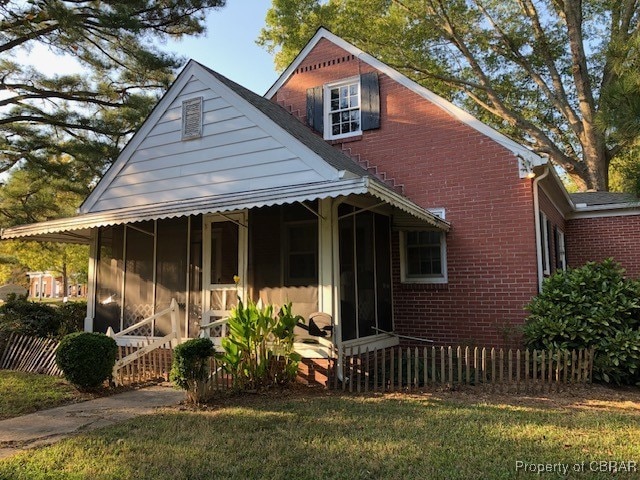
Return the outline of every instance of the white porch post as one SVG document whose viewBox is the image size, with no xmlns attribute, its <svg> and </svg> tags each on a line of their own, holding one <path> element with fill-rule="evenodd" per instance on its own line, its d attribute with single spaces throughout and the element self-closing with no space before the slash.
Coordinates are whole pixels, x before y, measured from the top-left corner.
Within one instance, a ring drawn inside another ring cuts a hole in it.
<svg viewBox="0 0 640 480">
<path fill-rule="evenodd" d="M 87 290 L 86 294 L 87 298 L 87 312 L 84 324 L 84 331 L 89 332 L 93 332 L 95 312 L 97 273 L 98 239 L 98 228 L 94 228 L 91 232 L 90 246 L 89 251 L 89 260 L 87 282 Z"/>
<path fill-rule="evenodd" d="M 333 240 L 333 219 L 332 198 L 326 198 L 319 201 L 319 249 L 319 292 L 318 305 L 319 311 L 329 314 L 335 319 L 334 301 L 333 260 L 334 247 Z"/>
</svg>

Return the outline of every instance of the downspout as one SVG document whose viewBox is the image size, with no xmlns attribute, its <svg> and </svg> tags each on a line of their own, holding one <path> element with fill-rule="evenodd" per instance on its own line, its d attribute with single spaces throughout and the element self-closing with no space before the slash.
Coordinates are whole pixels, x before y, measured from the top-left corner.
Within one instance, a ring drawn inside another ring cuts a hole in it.
<svg viewBox="0 0 640 480">
<path fill-rule="evenodd" d="M 535 177 L 532 184 L 533 191 L 534 213 L 535 236 L 536 242 L 537 273 L 538 283 L 538 292 L 540 292 L 542 288 L 543 276 L 542 253 L 540 217 L 539 192 L 539 188 L 538 183 L 547 176 L 550 174 L 549 167 L 548 165 L 543 174 Z"/>
</svg>

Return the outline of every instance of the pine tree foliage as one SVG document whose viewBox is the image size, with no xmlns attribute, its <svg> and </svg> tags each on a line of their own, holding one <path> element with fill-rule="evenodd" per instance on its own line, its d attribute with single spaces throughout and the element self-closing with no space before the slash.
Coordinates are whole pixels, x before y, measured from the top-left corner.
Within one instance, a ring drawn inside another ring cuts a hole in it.
<svg viewBox="0 0 640 480">
<path fill-rule="evenodd" d="M 203 34 L 205 15 L 210 9 L 224 4 L 224 0 L 181 0 L 73 1 L 47 0 L 13 1 L 0 1 L 0 173 L 17 168 L 29 169 L 64 180 L 68 189 L 85 196 L 96 180 L 113 161 L 127 140 L 143 121 L 156 103 L 159 93 L 166 89 L 182 59 L 163 52 L 157 47 L 165 38 Z M 32 51 L 36 45 L 44 46 L 54 53 L 74 57 L 83 69 L 81 74 L 62 71 L 50 76 L 17 61 L 21 54 Z"/>
</svg>

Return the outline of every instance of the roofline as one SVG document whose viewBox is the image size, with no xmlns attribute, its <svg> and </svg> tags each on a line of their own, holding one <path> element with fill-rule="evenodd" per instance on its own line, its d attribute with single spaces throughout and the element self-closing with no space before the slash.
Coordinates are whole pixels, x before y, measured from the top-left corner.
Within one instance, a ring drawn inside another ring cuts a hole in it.
<svg viewBox="0 0 640 480">
<path fill-rule="evenodd" d="M 623 216 L 640 215 L 640 202 L 630 202 L 628 203 L 609 204 L 601 205 L 595 205 L 583 207 L 575 207 L 573 211 L 568 214 L 568 219 L 594 218 L 601 217 L 612 217 Z"/>
<path fill-rule="evenodd" d="M 308 54 L 323 38 L 328 40 L 385 74 L 394 80 L 442 109 L 458 120 L 490 138 L 509 150 L 519 158 L 520 164 L 521 178 L 526 177 L 533 167 L 545 164 L 546 160 L 508 137 L 482 122 L 464 110 L 426 88 L 422 86 L 388 65 L 334 34 L 325 28 L 320 27 L 306 45 L 265 94 L 265 97 L 271 99 L 292 75 Z"/>
<path fill-rule="evenodd" d="M 210 197 L 142 206 L 125 207 L 107 211 L 81 214 L 77 216 L 0 229 L 0 240 L 23 239 L 47 241 L 50 237 L 62 233 L 76 238 L 78 244 L 82 238 L 86 242 L 89 238 L 89 230 L 94 228 L 115 225 L 201 214 L 226 212 L 328 198 L 337 198 L 341 196 L 369 194 L 441 230 L 448 231 L 450 227 L 449 223 L 424 209 L 380 182 L 368 177 L 363 177 L 327 181 L 310 184 L 289 185 L 276 192 L 272 189 L 268 189 L 240 192 L 234 195 L 215 195 Z"/>
<path fill-rule="evenodd" d="M 540 182 L 539 186 L 545 193 L 551 202 L 561 214 L 564 219 L 570 216 L 572 212 L 576 210 L 575 204 L 571 198 L 564 185 L 555 168 L 551 163 L 547 163 L 542 169 L 537 169 L 540 173 L 536 176 L 544 175 L 544 171 L 549 171 L 550 175 Z M 545 185 L 551 181 L 553 181 L 553 185 L 560 191 L 562 199 L 566 202 L 566 210 L 562 209 L 554 200 L 550 195 Z"/>
</svg>

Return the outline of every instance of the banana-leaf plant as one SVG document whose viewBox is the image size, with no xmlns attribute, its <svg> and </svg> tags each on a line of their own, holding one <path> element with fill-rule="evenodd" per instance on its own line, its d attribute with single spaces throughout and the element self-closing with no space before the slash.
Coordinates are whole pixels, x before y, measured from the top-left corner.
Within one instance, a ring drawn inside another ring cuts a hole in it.
<svg viewBox="0 0 640 480">
<path fill-rule="evenodd" d="M 295 378 L 300 357 L 294 350 L 294 328 L 297 323 L 304 320 L 301 316 L 292 314 L 292 304 L 283 305 L 275 316 L 273 305 L 261 305 L 249 300 L 245 305 L 239 298 L 238 305 L 232 311 L 228 321 L 228 336 L 222 339 L 223 352 L 219 356 L 224 363 L 227 372 L 231 373 L 236 389 L 255 390 L 268 387 L 276 384 L 283 385 Z"/>
</svg>

